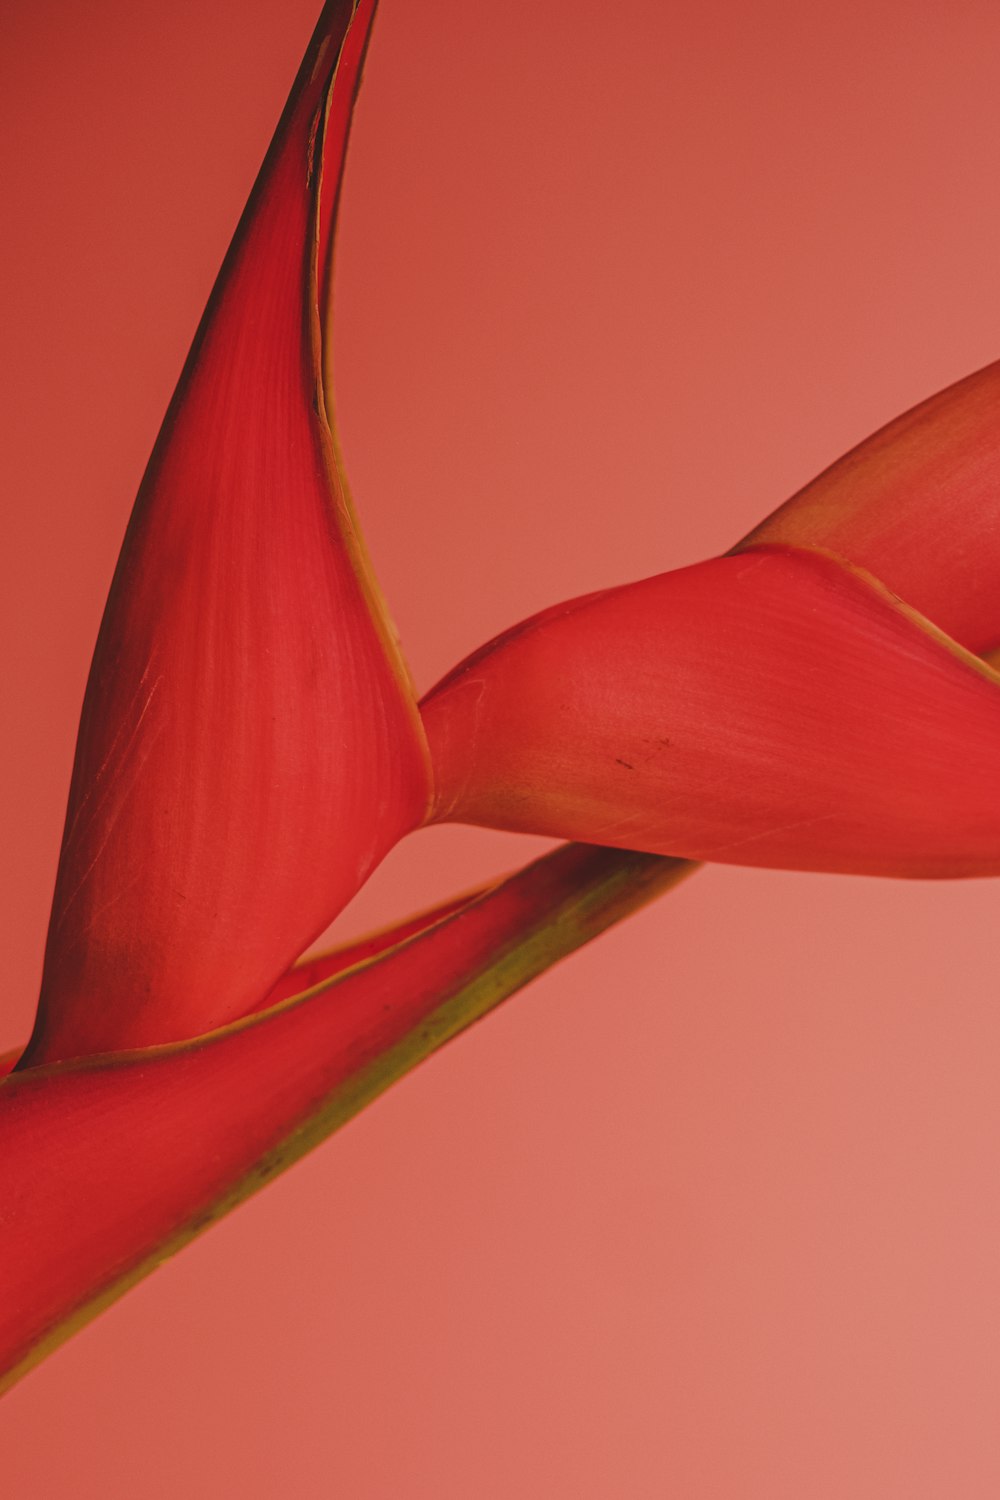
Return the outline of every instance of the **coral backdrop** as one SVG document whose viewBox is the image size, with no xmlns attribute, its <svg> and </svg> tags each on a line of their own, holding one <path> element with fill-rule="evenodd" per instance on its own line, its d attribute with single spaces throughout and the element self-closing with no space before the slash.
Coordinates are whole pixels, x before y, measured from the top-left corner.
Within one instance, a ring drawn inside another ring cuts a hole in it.
<svg viewBox="0 0 1000 1500">
<path fill-rule="evenodd" d="M 242 1500 L 609 1500 L 780 1500 L 991 1500 L 1000 1490 L 1000 1021 L 996 883 L 912 884 L 711 869 L 536 983 L 111 1310 L 13 1391 L 0 1410 L 5 1492 L 22 1500 L 240 1496 Z M 1000 355 L 1000 10 L 982 0 L 847 0 L 831 8 L 780 2 L 382 0 L 348 168 L 337 276 L 338 383 L 345 450 L 364 527 L 421 688 L 493 632 L 550 601 L 719 552 L 843 449 L 918 399 Z M 0 68 L 3 342 L 3 1019 L 0 1048 L 26 1037 L 34 1003 L 80 698 L 104 597 L 136 485 L 202 307 L 311 29 L 319 0 L 179 0 L 171 7 L 9 0 Z M 337 929 L 361 931 L 517 862 L 541 842 L 446 828 L 415 837 L 392 856 Z"/>
</svg>

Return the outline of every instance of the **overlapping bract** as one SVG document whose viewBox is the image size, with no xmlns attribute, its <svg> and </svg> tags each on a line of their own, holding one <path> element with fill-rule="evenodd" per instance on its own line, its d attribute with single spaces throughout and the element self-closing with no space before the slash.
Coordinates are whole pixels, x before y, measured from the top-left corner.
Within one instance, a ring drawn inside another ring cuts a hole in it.
<svg viewBox="0 0 1000 1500">
<path fill-rule="evenodd" d="M 887 875 L 941 877 L 1000 873 L 1000 676 L 979 657 L 1000 638 L 1000 364 L 959 383 L 877 433 L 777 511 L 728 556 L 553 607 L 476 652 L 431 692 L 421 705 L 436 772 L 436 816 L 730 863 Z"/>
<path fill-rule="evenodd" d="M 889 589 L 968 650 L 985 656 L 1000 644 L 1000 360 L 945 389 L 894 420 L 827 469 L 758 526 L 734 551 L 764 543 L 826 549 L 871 572 Z"/>
<path fill-rule="evenodd" d="M 328 0 L 188 362 L 135 509 L 101 631 L 84 710 L 35 1033 L 22 1059 L 0 1055 L 0 1382 L 11 1379 L 152 1266 L 355 1112 L 408 1068 L 543 969 L 690 872 L 694 859 L 897 875 L 971 875 L 1000 871 L 1000 677 L 979 658 L 1000 644 L 1000 365 L 958 384 L 878 433 L 769 518 L 728 556 L 558 606 L 514 628 L 455 669 L 417 708 L 354 522 L 333 435 L 325 312 L 343 154 L 375 0 Z M 293 966 L 395 840 L 424 821 L 454 817 L 616 847 L 566 846 L 497 887 L 456 899 L 363 942 Z"/>
</svg>

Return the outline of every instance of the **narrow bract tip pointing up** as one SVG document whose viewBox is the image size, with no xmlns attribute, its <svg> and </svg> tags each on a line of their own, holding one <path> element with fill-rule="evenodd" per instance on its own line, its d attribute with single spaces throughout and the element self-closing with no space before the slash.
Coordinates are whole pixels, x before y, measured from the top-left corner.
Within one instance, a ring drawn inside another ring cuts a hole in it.
<svg viewBox="0 0 1000 1500">
<path fill-rule="evenodd" d="M 329 248 L 351 108 L 374 10 L 372 0 L 354 6 L 341 0 L 326 7 L 206 312 L 142 485 L 112 586 L 86 693 L 48 943 L 38 1024 L 24 1061 L 34 1063 L 197 1036 L 249 1010 L 346 903 L 393 843 L 423 819 L 428 797 L 426 755 L 411 690 L 359 541 L 326 412 L 319 284 L 328 285 Z"/>
</svg>

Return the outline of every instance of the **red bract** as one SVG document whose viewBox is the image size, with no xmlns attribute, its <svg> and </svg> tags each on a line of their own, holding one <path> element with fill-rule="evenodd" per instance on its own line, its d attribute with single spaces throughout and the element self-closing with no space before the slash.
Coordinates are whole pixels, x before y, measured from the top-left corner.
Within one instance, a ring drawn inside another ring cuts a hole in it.
<svg viewBox="0 0 1000 1500">
<path fill-rule="evenodd" d="M 945 389 L 887 425 L 832 466 L 759 525 L 735 551 L 763 543 L 824 548 L 875 574 L 887 587 L 972 652 L 987 654 L 1000 644 L 1000 366 L 999 361 Z"/>
<path fill-rule="evenodd" d="M 427 931 L 400 944 L 387 937 L 381 961 L 352 970 L 319 989 L 192 1042 L 16 1073 L 0 1089 L 0 1199 L 6 1211 L 0 1242 L 0 1387 L 20 1374 L 147 1271 L 337 1128 L 400 1075 L 541 970 L 681 878 L 693 867 L 638 855 L 570 846 L 443 918 L 433 913 Z M 334 956 L 303 977 L 324 967 L 336 974 L 339 960 Z"/>
<path fill-rule="evenodd" d="M 690 872 L 696 859 L 898 875 L 968 875 L 1000 870 L 1000 677 L 977 656 L 1000 641 L 993 586 L 998 572 L 997 370 L 971 378 L 885 429 L 784 506 L 729 556 L 555 607 L 511 630 L 454 670 L 418 709 L 354 521 L 331 425 L 327 309 L 336 206 L 351 111 L 375 0 L 329 0 L 199 331 L 136 504 L 98 642 L 81 725 L 36 1028 L 23 1057 L 0 1056 L 0 1374 L 9 1381 L 164 1257 L 330 1132 L 414 1064 L 543 969 Z M 455 899 L 363 942 L 294 964 L 404 832 L 447 816 L 615 846 L 568 845 L 495 887 Z"/>
<path fill-rule="evenodd" d="M 422 709 L 436 770 L 436 818 L 476 822 L 729 863 L 900 876 L 962 876 L 1000 873 L 1000 676 L 972 652 L 989 650 L 1000 638 L 1000 418 L 1000 366 L 993 366 L 933 398 L 871 438 L 777 511 L 728 556 L 550 608 L 476 652 L 429 693 Z"/>
<path fill-rule="evenodd" d="M 347 124 L 373 5 L 361 5 L 339 61 L 353 6 L 342 0 L 327 7 L 203 320 L 137 501 L 103 621 L 84 706 L 48 944 L 37 1026 L 25 1059 L 32 1064 L 195 1036 L 244 1013 L 336 916 L 395 840 L 422 821 L 429 793 L 426 757 L 410 687 L 367 568 L 326 415 L 318 285 L 328 254 L 333 214 L 319 211 L 339 186 Z"/>
</svg>

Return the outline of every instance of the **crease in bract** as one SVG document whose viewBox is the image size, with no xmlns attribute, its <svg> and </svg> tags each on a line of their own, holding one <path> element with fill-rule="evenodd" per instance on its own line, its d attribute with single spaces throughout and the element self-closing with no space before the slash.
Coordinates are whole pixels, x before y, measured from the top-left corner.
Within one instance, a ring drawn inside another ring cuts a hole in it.
<svg viewBox="0 0 1000 1500">
<path fill-rule="evenodd" d="M 825 549 L 872 573 L 892 591 L 967 649 L 983 656 L 1000 645 L 1000 360 L 946 388 L 900 416 L 846 454 L 757 526 L 733 551 L 761 544 L 784 544 Z"/>
</svg>

